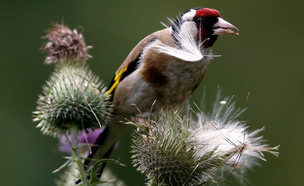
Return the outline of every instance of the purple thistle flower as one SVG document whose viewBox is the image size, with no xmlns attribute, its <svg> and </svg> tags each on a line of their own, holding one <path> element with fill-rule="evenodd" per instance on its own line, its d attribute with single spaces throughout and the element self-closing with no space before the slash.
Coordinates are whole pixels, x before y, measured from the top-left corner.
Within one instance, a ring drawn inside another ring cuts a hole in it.
<svg viewBox="0 0 304 186">
<path fill-rule="evenodd" d="M 99 128 L 95 130 L 88 129 L 87 132 L 83 131 L 84 130 L 78 132 L 77 138 L 79 149 L 80 155 L 83 156 L 87 156 L 90 151 L 91 146 L 95 143 L 98 137 L 103 130 L 105 128 Z M 65 135 L 62 135 L 59 139 L 59 151 L 70 154 L 72 154 L 72 150 L 67 140 Z M 67 131 L 67 135 L 70 142 L 71 141 L 71 137 Z"/>
</svg>

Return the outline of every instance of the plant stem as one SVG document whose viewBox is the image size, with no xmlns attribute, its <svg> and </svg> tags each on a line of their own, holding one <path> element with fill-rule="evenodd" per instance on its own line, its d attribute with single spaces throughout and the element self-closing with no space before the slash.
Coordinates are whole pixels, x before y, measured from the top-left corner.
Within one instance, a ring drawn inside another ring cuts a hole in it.
<svg viewBox="0 0 304 186">
<path fill-rule="evenodd" d="M 86 173 L 84 167 L 82 163 L 81 158 L 78 152 L 78 143 L 77 139 L 78 129 L 77 127 L 72 125 L 70 128 L 71 142 L 71 147 L 73 154 L 73 158 L 76 163 L 77 163 L 80 173 L 82 181 L 84 186 L 88 186 L 88 182 Z"/>
</svg>

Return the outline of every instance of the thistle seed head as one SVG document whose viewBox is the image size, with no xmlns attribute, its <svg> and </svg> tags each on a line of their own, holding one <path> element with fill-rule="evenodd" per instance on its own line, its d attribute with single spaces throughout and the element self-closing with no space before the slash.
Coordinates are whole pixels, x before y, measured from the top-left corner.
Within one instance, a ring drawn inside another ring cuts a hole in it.
<svg viewBox="0 0 304 186">
<path fill-rule="evenodd" d="M 236 119 L 244 110 L 236 109 L 235 104 L 230 97 L 222 99 L 219 93 L 211 108 L 211 112 L 204 110 L 198 112 L 195 118 L 192 113 L 183 114 L 178 111 L 163 112 L 157 117 L 153 117 L 150 119 L 138 119 L 133 121 L 138 128 L 134 136 L 132 148 L 132 157 L 134 166 L 136 166 L 139 171 L 147 176 L 149 180 L 161 185 L 200 185 L 204 183 L 217 181 L 223 171 L 231 173 L 242 179 L 243 173 L 249 168 L 253 167 L 259 159 L 265 160 L 263 156 L 263 152 L 267 152 L 277 156 L 278 147 L 271 147 L 265 143 L 263 137 L 258 134 L 263 130 L 261 129 L 249 132 L 245 122 Z M 194 110 L 185 108 L 188 110 Z"/>
<path fill-rule="evenodd" d="M 146 124 L 138 123 L 141 127 L 136 131 L 133 139 L 132 152 L 133 165 L 136 166 L 139 171 L 147 176 L 149 180 L 154 180 L 161 185 L 182 185 L 186 186 L 195 185 L 200 185 L 209 181 L 210 181 L 218 169 L 220 167 L 224 165 L 223 157 L 213 157 L 212 152 L 211 152 L 203 157 L 198 158 L 196 155 L 196 149 L 193 142 L 188 140 L 189 132 L 187 129 L 190 120 L 186 117 L 182 117 L 179 113 L 166 112 L 160 117 L 146 122 Z M 141 122 L 144 120 L 138 120 Z"/>
</svg>

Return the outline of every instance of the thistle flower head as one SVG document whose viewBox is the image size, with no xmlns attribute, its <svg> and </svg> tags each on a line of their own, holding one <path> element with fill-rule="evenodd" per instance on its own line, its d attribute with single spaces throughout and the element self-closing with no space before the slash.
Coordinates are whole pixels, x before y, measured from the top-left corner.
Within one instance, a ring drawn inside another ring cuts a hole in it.
<svg viewBox="0 0 304 186">
<path fill-rule="evenodd" d="M 38 121 L 39 123 L 37 127 L 41 128 L 42 132 L 49 135 L 58 136 L 65 133 L 71 125 L 76 125 L 81 130 L 89 128 L 93 130 L 102 126 L 106 122 L 107 122 L 112 111 L 110 102 L 108 100 L 105 94 L 105 89 L 102 81 L 89 70 L 85 64 L 79 64 L 72 61 L 65 61 L 58 65 L 49 80 L 43 88 L 43 93 L 39 97 L 37 104 L 37 108 L 34 114 L 34 121 Z"/>
<path fill-rule="evenodd" d="M 270 147 L 266 144 L 261 136 L 257 136 L 262 129 L 250 132 L 244 122 L 236 120 L 243 111 L 236 109 L 231 97 L 220 100 L 221 96 L 218 95 L 211 112 L 203 111 L 198 112 L 196 117 L 192 117 L 192 114 L 183 114 L 179 111 L 163 112 L 159 117 L 145 120 L 141 119 L 134 120 L 139 129 L 135 133 L 133 141 L 132 152 L 133 163 L 139 171 L 158 184 L 169 185 L 199 185 L 203 183 L 215 181 L 218 174 L 224 170 L 230 172 L 236 170 L 243 173 L 248 168 L 252 167 L 255 163 L 257 159 L 264 159 L 262 152 L 269 152 L 278 156 L 277 147 Z"/>
<path fill-rule="evenodd" d="M 179 111 L 175 112 L 165 112 L 158 118 L 146 121 L 144 124 L 138 123 L 139 125 L 148 126 L 146 127 L 140 127 L 137 131 L 134 136 L 132 150 L 133 155 L 132 157 L 134 166 L 136 166 L 139 171 L 143 173 L 151 180 L 156 180 L 157 184 L 170 185 L 199 185 L 208 181 L 209 181 L 216 172 L 218 167 L 220 167 L 224 165 L 223 157 L 213 157 L 211 152 L 203 157 L 197 158 L 196 153 L 195 144 L 187 139 L 190 134 L 187 128 L 191 124 L 189 118 L 183 117 Z M 141 122 L 144 120 L 137 120 Z"/>
<path fill-rule="evenodd" d="M 48 33 L 42 38 L 48 39 L 48 42 L 44 43 L 42 47 L 41 46 L 41 50 L 48 54 L 45 60 L 45 64 L 57 64 L 60 60 L 69 59 L 74 59 L 82 61 L 85 61 L 92 56 L 87 53 L 91 46 L 87 46 L 85 42 L 82 34 L 78 33 L 76 29 L 73 30 L 73 31 L 66 26 L 62 24 L 55 24 L 54 27 L 46 31 Z"/>
</svg>

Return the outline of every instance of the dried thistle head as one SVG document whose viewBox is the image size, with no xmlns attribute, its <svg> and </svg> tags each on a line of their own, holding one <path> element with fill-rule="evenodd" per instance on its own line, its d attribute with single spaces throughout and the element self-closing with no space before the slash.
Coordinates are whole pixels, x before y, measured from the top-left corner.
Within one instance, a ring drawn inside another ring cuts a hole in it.
<svg viewBox="0 0 304 186">
<path fill-rule="evenodd" d="M 84 40 L 84 38 L 82 34 L 77 32 L 76 28 L 73 31 L 66 26 L 62 24 L 57 24 L 57 22 L 54 26 L 46 31 L 47 35 L 42 38 L 47 39 L 48 39 L 48 42 L 44 43 L 42 47 L 41 46 L 41 50 L 48 54 L 44 62 L 46 64 L 57 64 L 60 60 L 65 59 L 74 59 L 84 61 L 91 57 L 88 53 L 88 49 L 92 48 L 90 47 L 92 46 L 87 46 Z"/>
</svg>

